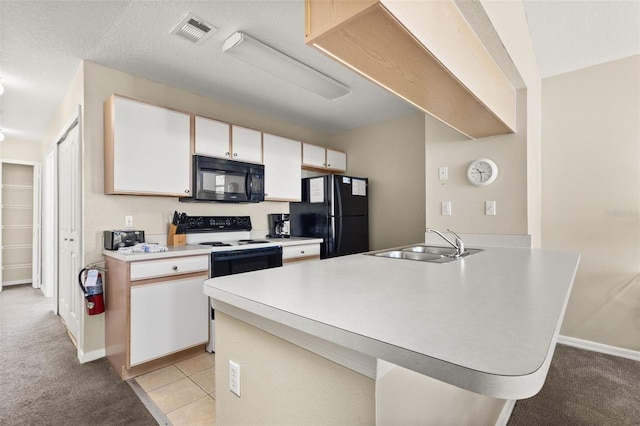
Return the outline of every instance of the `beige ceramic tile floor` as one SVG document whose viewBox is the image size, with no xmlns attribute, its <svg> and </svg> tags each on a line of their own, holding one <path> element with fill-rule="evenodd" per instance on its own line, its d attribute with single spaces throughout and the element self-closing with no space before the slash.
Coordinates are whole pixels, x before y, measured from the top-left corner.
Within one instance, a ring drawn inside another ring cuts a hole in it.
<svg viewBox="0 0 640 426">
<path fill-rule="evenodd" d="M 214 378 L 215 354 L 205 353 L 135 378 L 138 384 L 174 426 L 180 426 L 184 425 L 195 426 L 215 425 L 215 393 Z"/>
</svg>

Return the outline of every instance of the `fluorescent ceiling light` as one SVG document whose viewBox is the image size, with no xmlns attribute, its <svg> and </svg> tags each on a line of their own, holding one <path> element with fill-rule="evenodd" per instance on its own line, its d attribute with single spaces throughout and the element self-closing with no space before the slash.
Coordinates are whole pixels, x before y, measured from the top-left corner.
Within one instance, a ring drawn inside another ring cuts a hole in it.
<svg viewBox="0 0 640 426">
<path fill-rule="evenodd" d="M 351 93 L 351 89 L 343 84 L 288 56 L 241 32 L 236 32 L 226 39 L 223 45 L 224 52 L 275 75 L 276 76 L 317 94 L 329 99 L 337 99 Z"/>
<path fill-rule="evenodd" d="M 5 136 L 1 129 L 0 130 L 0 142 L 4 141 L 5 137 Z"/>
</svg>

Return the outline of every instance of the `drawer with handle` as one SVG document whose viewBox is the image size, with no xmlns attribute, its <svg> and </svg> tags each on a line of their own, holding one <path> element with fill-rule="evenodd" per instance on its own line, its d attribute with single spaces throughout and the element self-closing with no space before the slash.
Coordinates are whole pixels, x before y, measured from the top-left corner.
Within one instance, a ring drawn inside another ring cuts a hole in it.
<svg viewBox="0 0 640 426">
<path fill-rule="evenodd" d="M 315 243 L 313 244 L 307 244 L 288 246 L 283 246 L 283 261 L 294 261 L 298 259 L 309 258 L 319 258 L 320 254 L 320 244 Z"/>
<path fill-rule="evenodd" d="M 209 255 L 200 255 L 198 256 L 192 256 L 171 258 L 158 260 L 146 261 L 132 262 L 130 266 L 130 281 L 169 276 L 203 271 L 204 274 L 208 271 L 209 263 Z"/>
</svg>

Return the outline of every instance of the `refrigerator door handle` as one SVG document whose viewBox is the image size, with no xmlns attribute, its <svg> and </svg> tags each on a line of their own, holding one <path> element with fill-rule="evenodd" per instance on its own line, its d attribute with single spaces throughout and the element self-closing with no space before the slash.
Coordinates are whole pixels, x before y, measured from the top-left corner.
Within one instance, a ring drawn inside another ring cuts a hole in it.
<svg viewBox="0 0 640 426">
<path fill-rule="evenodd" d="M 337 255 L 342 252 L 342 241 L 343 229 L 342 216 L 338 216 L 337 218 L 331 218 L 334 223 L 333 230 L 334 228 L 334 240 L 335 242 L 334 247 L 334 251 L 333 256 Z"/>
</svg>

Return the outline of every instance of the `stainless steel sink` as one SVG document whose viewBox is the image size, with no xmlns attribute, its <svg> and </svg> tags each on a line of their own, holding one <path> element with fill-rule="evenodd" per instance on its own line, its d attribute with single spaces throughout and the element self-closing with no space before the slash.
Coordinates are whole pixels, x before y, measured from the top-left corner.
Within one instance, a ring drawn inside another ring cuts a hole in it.
<svg viewBox="0 0 640 426">
<path fill-rule="evenodd" d="M 366 253 L 373 256 L 428 262 L 437 263 L 448 263 L 476 253 L 482 251 L 481 249 L 467 249 L 461 256 L 455 257 L 456 250 L 453 248 L 437 246 L 419 245 L 412 245 L 395 249 Z"/>
</svg>

